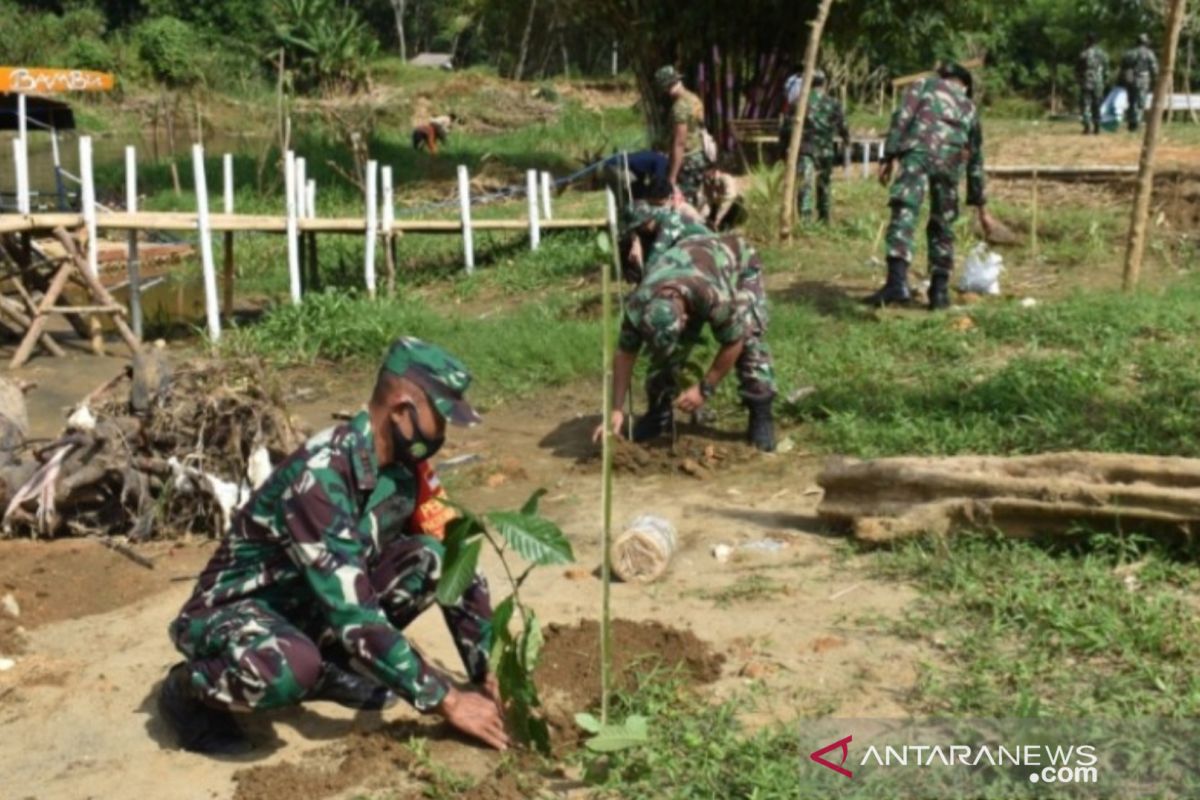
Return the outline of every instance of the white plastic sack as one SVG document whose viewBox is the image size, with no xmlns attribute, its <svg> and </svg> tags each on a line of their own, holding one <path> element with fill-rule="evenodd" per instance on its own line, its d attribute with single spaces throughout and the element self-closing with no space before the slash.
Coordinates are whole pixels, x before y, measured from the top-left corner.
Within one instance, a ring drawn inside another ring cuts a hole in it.
<svg viewBox="0 0 1200 800">
<path fill-rule="evenodd" d="M 1003 269 L 1003 257 L 990 250 L 986 243 L 980 243 L 969 252 L 959 285 L 959 291 L 996 296 L 1000 294 L 999 276 Z"/>
</svg>

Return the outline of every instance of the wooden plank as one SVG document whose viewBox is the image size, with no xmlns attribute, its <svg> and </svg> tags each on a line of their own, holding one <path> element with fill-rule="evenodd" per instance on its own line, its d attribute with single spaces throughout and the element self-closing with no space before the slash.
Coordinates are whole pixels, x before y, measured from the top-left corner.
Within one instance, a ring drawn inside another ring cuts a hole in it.
<svg viewBox="0 0 1200 800">
<path fill-rule="evenodd" d="M 97 213 L 97 228 L 118 232 L 135 230 L 193 232 L 197 229 L 197 215 L 192 212 L 134 212 Z M 56 228 L 74 229 L 83 225 L 83 216 L 78 214 L 51 214 L 17 215 L 0 215 L 0 233 L 51 231 Z M 210 219 L 211 230 L 269 233 L 286 233 L 286 218 L 282 216 L 211 214 Z M 312 218 L 298 221 L 302 232 L 362 234 L 366 232 L 366 218 Z M 397 220 L 392 229 L 397 233 L 461 233 L 462 225 L 460 220 Z M 602 229 L 607 225 L 601 217 L 543 220 L 540 225 L 543 230 Z M 511 231 L 529 231 L 528 219 L 483 219 L 472 221 L 472 228 L 478 230 Z"/>
</svg>

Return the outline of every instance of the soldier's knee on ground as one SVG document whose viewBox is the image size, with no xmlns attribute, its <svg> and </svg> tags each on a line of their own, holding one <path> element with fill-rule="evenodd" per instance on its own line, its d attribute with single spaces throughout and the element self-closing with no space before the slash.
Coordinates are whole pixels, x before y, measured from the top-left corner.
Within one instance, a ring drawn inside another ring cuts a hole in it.
<svg viewBox="0 0 1200 800">
<path fill-rule="evenodd" d="M 316 645 L 305 636 L 273 637 L 260 646 L 248 650 L 238 659 L 234 674 L 229 676 L 230 690 L 234 700 L 233 706 L 261 710 L 283 707 L 299 703 L 316 685 L 321 673 L 322 657 Z"/>
</svg>

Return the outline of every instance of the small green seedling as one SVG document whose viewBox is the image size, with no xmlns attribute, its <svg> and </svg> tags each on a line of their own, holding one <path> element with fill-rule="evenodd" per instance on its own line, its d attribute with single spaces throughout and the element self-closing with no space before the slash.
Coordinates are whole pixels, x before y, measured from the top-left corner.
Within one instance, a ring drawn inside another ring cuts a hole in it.
<svg viewBox="0 0 1200 800">
<path fill-rule="evenodd" d="M 446 606 L 455 603 L 469 586 L 476 571 L 484 542 L 488 543 L 498 555 L 511 588 L 511 594 L 494 608 L 492 623 L 493 637 L 489 661 L 496 676 L 512 733 L 520 741 L 544 753 L 549 753 L 549 729 L 539 710 L 541 703 L 533 677 L 544 641 L 535 611 L 522 603 L 518 590 L 536 566 L 571 563 L 575 558 L 569 542 L 558 527 L 538 513 L 538 503 L 546 490 L 538 489 L 518 511 L 497 511 L 478 516 L 458 506 L 460 517 L 448 526 L 444 564 L 437 591 L 438 601 Z M 528 565 L 519 576 L 515 576 L 509 558 L 514 550 Z M 514 619 L 519 621 L 518 629 L 513 630 Z"/>
</svg>

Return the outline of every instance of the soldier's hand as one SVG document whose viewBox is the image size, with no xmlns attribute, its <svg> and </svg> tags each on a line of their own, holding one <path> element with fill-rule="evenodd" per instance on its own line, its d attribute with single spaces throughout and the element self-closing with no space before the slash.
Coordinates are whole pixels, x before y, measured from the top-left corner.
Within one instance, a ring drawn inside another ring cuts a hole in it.
<svg viewBox="0 0 1200 800">
<path fill-rule="evenodd" d="M 622 429 L 625 417 L 623 411 L 614 408 L 610 420 L 610 428 L 614 436 L 618 438 L 622 437 Z M 593 443 L 600 443 L 604 434 L 604 425 L 602 424 L 595 429 L 592 439 Z"/>
<path fill-rule="evenodd" d="M 699 385 L 694 385 L 680 394 L 676 400 L 676 406 L 685 412 L 690 413 L 697 411 L 705 405 L 705 399 Z"/>
<path fill-rule="evenodd" d="M 498 750 L 506 750 L 510 743 L 501 710 L 491 697 L 479 692 L 451 688 L 437 710 L 454 728 L 475 738 Z"/>
<path fill-rule="evenodd" d="M 894 160 L 888 159 L 880 163 L 878 176 L 880 184 L 885 187 L 890 186 L 894 168 Z"/>
</svg>

